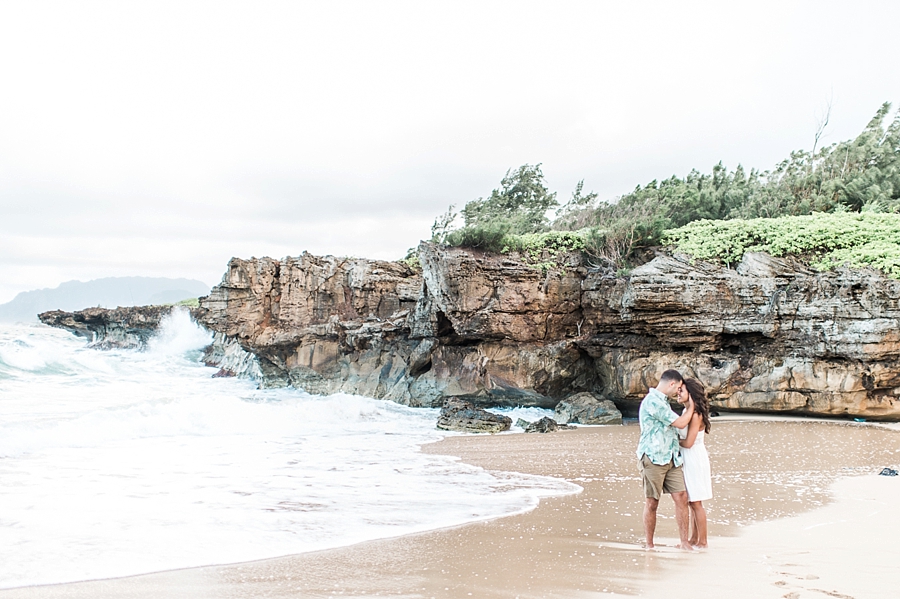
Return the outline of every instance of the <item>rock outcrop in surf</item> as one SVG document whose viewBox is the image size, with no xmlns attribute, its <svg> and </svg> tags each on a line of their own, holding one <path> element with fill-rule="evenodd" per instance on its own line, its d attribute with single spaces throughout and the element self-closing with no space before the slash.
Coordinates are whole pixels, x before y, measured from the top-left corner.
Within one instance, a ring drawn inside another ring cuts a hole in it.
<svg viewBox="0 0 900 599">
<path fill-rule="evenodd" d="M 91 347 L 99 349 L 134 349 L 143 348 L 149 339 L 157 330 L 163 318 L 171 312 L 173 305 L 157 306 L 120 307 L 115 309 L 93 308 L 72 312 L 57 310 L 42 313 L 37 316 L 43 324 L 68 330 L 89 341 Z"/>
</svg>

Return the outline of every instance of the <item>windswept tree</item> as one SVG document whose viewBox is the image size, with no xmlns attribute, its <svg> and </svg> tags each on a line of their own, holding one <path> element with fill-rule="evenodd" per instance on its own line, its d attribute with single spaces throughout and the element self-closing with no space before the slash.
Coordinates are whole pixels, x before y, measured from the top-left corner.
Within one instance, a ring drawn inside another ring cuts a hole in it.
<svg viewBox="0 0 900 599">
<path fill-rule="evenodd" d="M 575 230 L 583 227 L 584 223 L 580 221 L 580 217 L 590 212 L 595 207 L 598 196 L 597 192 L 583 193 L 584 181 L 583 179 L 578 182 L 569 201 L 563 206 L 562 206 L 552 224 L 552 227 L 557 230 Z"/>
<path fill-rule="evenodd" d="M 517 235 L 546 231 L 549 227 L 548 211 L 558 206 L 555 192 L 550 192 L 545 183 L 540 164 L 534 165 L 525 164 L 514 170 L 510 169 L 502 179 L 499 188 L 493 190 L 490 196 L 470 201 L 460 211 L 463 221 L 462 229 L 452 229 L 458 215 L 452 207 L 436 220 L 432 228 L 432 239 L 437 242 L 495 249 L 507 235 Z"/>
<path fill-rule="evenodd" d="M 500 187 L 493 190 L 489 198 L 480 198 L 467 203 L 462 211 L 465 227 L 476 227 L 503 221 L 510 225 L 510 233 L 519 234 L 539 232 L 547 229 L 549 225 L 547 212 L 558 205 L 555 192 L 550 192 L 545 184 L 540 164 L 532 165 L 525 164 L 514 171 L 510 169 L 502 179 Z"/>
</svg>

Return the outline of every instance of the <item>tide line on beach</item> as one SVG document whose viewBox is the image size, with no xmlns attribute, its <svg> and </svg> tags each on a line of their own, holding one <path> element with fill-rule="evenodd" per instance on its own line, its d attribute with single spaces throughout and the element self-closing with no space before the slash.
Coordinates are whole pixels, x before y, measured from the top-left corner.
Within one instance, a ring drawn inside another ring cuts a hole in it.
<svg viewBox="0 0 900 599">
<path fill-rule="evenodd" d="M 674 550 L 677 538 L 672 501 L 662 501 L 657 537 L 662 550 L 648 552 L 641 548 L 641 511 L 643 502 L 634 453 L 638 431 L 636 426 L 593 427 L 544 435 L 456 436 L 424 447 L 422 451 L 452 455 L 489 470 L 512 471 L 564 478 L 584 488 L 581 494 L 544 498 L 533 511 L 500 519 L 336 549 L 243 564 L 190 569 L 121 579 L 3 591 L 0 598 L 63 597 L 322 597 L 345 596 L 532 598 L 616 596 L 764 597 L 798 599 L 809 597 L 895 597 L 896 587 L 892 580 L 899 553 L 894 544 L 900 533 L 900 478 L 873 476 L 884 466 L 896 467 L 900 459 L 900 435 L 896 430 L 849 423 L 763 420 L 715 422 L 707 440 L 712 460 L 715 498 L 707 504 L 710 521 L 710 550 L 690 554 Z"/>
</svg>

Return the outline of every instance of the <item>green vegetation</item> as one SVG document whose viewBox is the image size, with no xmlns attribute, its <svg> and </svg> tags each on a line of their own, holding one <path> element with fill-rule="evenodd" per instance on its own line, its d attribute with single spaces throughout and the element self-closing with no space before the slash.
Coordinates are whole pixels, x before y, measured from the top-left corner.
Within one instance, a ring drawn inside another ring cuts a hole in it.
<svg viewBox="0 0 900 599">
<path fill-rule="evenodd" d="M 557 206 L 556 193 L 550 193 L 544 183 L 540 164 L 532 166 L 526 164 L 513 171 L 508 171 L 501 181 L 501 187 L 492 191 L 490 197 L 469 201 L 460 212 L 465 225 L 458 229 L 451 228 L 459 215 L 453 211 L 454 206 L 450 206 L 447 213 L 438 218 L 432 228 L 432 240 L 454 246 L 476 247 L 499 252 L 507 243 L 507 239 L 513 236 L 536 233 L 548 230 L 550 222 L 547 216 L 548 211 Z"/>
<path fill-rule="evenodd" d="M 404 264 L 414 271 L 422 271 L 422 265 L 417 253 L 417 248 L 414 247 L 409 249 L 405 257 L 397 261 Z"/>
<path fill-rule="evenodd" d="M 894 278 L 900 279 L 900 214 L 844 212 L 743 220 L 700 220 L 666 233 L 664 240 L 678 250 L 700 259 L 733 264 L 739 261 L 746 252 L 763 251 L 775 256 L 800 256 L 817 269 L 829 270 L 842 265 L 877 268 Z"/>
<path fill-rule="evenodd" d="M 199 307 L 199 298 L 188 298 L 190 299 L 185 299 L 175 303 L 174 305 L 181 306 L 192 307 L 194 308 Z"/>
<path fill-rule="evenodd" d="M 740 248 L 767 246 L 772 251 L 813 256 L 820 266 L 842 262 L 891 270 L 893 250 L 882 244 L 890 242 L 869 231 L 855 236 L 846 230 L 841 245 L 829 248 L 814 237 L 804 241 L 799 238 L 820 230 L 803 224 L 817 222 L 819 213 L 900 214 L 900 112 L 890 120 L 891 106 L 886 102 L 856 138 L 816 149 L 827 119 L 816 134 L 813 151 L 797 150 L 770 171 L 746 170 L 740 165 L 730 171 L 719 162 L 708 175 L 695 170 L 683 178 L 675 176 L 634 188 L 632 192 L 608 201 L 600 201 L 595 193 L 585 193 L 580 181 L 568 202 L 561 207 L 545 184 L 539 164 L 509 171 L 489 197 L 471 201 L 457 214 L 452 206 L 432 227 L 432 241 L 450 245 L 472 247 L 503 253 L 515 252 L 542 262 L 548 253 L 558 254 L 563 247 L 586 254 L 594 263 L 620 271 L 635 261 L 641 249 L 669 242 L 681 244 L 702 230 L 686 229 L 676 236 L 675 230 L 700 221 L 729 221 L 731 226 L 704 224 L 703 234 L 720 236 L 722 245 L 706 247 L 707 241 L 693 241 L 694 250 L 732 263 Z M 774 239 L 769 242 L 749 231 L 764 219 L 805 216 L 811 218 L 782 220 L 777 227 L 796 249 L 796 253 Z M 849 216 L 821 221 L 829 226 L 863 227 L 869 217 L 857 221 Z M 453 227 L 461 215 L 462 227 Z M 792 235 L 790 227 L 801 227 Z"/>
<path fill-rule="evenodd" d="M 585 236 L 583 232 L 577 231 L 548 231 L 541 233 L 531 233 L 519 235 L 507 235 L 503 240 L 503 245 L 500 249 L 500 253 L 507 254 L 516 254 L 519 259 L 526 263 L 546 272 L 548 269 L 564 267 L 565 258 L 572 252 L 585 252 Z"/>
</svg>

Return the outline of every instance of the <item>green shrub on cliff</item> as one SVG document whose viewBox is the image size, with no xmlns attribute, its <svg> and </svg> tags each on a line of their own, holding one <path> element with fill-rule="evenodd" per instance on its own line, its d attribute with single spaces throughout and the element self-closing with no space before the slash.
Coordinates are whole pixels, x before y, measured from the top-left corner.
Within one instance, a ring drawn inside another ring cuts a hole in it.
<svg viewBox="0 0 900 599">
<path fill-rule="evenodd" d="M 421 271 L 422 267 L 420 259 L 417 252 L 417 248 L 413 247 L 408 249 L 406 256 L 397 262 L 404 264 L 411 269 L 415 271 Z"/>
<path fill-rule="evenodd" d="M 699 259 L 721 262 L 729 265 L 737 263 L 746 252 L 763 251 L 775 256 L 797 256 L 803 258 L 816 268 L 826 271 L 841 266 L 876 268 L 894 278 L 900 279 L 900 214 L 891 214 L 867 212 L 857 213 L 816 213 L 808 215 L 771 218 L 696 221 L 666 233 L 663 239 L 675 249 Z"/>
<path fill-rule="evenodd" d="M 199 307 L 199 298 L 188 298 L 175 303 L 176 306 L 194 307 L 193 308 Z"/>
<path fill-rule="evenodd" d="M 555 220 L 547 221 L 548 211 L 558 206 L 555 195 L 546 186 L 539 166 L 524 165 L 507 173 L 490 197 L 470 201 L 458 214 L 451 209 L 434 223 L 432 239 L 437 242 L 500 252 L 524 242 L 516 241 L 516 235 L 542 233 L 548 229 L 569 232 L 582 238 L 585 252 L 595 262 L 618 268 L 626 265 L 644 248 L 662 244 L 667 231 L 698 221 L 769 218 L 849 211 L 857 213 L 864 211 L 900 213 L 900 112 L 889 120 L 891 105 L 885 102 L 858 137 L 817 149 L 821 128 L 811 151 L 797 150 L 771 170 L 746 170 L 740 165 L 729 171 L 720 161 L 708 174 L 693 170 L 684 177 L 674 176 L 638 187 L 623 196 L 600 202 L 596 193 L 584 193 L 581 181 L 569 201 L 557 212 Z M 870 245 L 863 253 L 874 261 L 881 251 Z M 862 260 L 862 254 L 846 254 L 847 261 Z M 460 214 L 464 222 L 461 228 L 453 228 Z M 729 237 L 727 242 L 742 247 L 739 239 Z M 848 253 L 852 246 L 841 249 Z"/>
<path fill-rule="evenodd" d="M 554 268 L 564 268 L 567 257 L 573 253 L 585 251 L 585 237 L 583 231 L 546 231 L 548 232 L 519 235 L 508 235 L 504 240 L 504 245 L 500 248 L 500 253 L 507 254 L 514 254 L 525 263 L 545 271 Z"/>
</svg>

